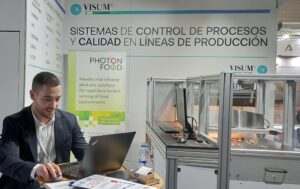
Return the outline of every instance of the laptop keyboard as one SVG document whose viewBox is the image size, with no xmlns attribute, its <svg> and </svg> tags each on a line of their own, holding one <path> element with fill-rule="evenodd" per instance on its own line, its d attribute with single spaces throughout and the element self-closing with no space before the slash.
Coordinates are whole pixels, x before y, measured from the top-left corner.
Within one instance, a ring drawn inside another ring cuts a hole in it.
<svg viewBox="0 0 300 189">
<path fill-rule="evenodd" d="M 63 166 L 60 167 L 62 173 L 64 177 L 71 178 L 77 178 L 79 177 L 79 173 L 80 165 L 78 162 L 78 164 L 74 164 Z"/>
<path fill-rule="evenodd" d="M 166 133 L 179 133 L 180 132 L 179 129 L 176 128 L 169 125 L 159 125 L 160 129 L 164 131 Z"/>
</svg>

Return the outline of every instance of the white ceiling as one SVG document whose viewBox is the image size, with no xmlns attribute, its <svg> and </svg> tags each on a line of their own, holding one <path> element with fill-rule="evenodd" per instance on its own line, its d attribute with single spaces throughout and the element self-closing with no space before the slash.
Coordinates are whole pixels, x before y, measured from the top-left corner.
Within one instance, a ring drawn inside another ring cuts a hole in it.
<svg viewBox="0 0 300 189">
<path fill-rule="evenodd" d="M 300 0 L 279 0 L 278 15 L 278 21 L 280 30 L 278 31 L 278 35 L 282 35 L 287 34 L 292 35 L 297 38 L 299 38 L 300 36 Z"/>
<path fill-rule="evenodd" d="M 298 22 L 300 25 L 300 0 L 283 0 L 279 1 L 279 15 L 278 19 L 279 21 L 284 23 L 285 22 Z"/>
</svg>

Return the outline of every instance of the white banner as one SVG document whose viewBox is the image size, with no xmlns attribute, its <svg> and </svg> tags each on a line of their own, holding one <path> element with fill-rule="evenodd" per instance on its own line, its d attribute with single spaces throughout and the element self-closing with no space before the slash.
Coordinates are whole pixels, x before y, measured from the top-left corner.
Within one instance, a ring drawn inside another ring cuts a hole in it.
<svg viewBox="0 0 300 189">
<path fill-rule="evenodd" d="M 198 58 L 198 63 L 205 64 L 204 59 L 216 60 L 221 65 L 217 71 L 226 71 L 258 73 L 271 73 L 275 71 L 276 41 L 277 12 L 274 1 L 270 0 L 249 1 L 245 0 L 208 0 L 199 2 L 195 0 L 186 1 L 172 0 L 122 0 L 100 1 L 86 1 L 72 0 L 67 6 L 67 15 L 66 39 L 67 49 L 126 50 L 129 57 L 138 58 L 156 59 L 154 61 L 161 61 L 166 58 L 179 59 L 182 61 L 192 61 Z M 239 61 L 239 64 L 229 63 L 230 60 Z M 240 65 L 247 65 L 250 69 L 246 70 Z M 259 69 L 261 64 L 265 69 Z"/>
</svg>

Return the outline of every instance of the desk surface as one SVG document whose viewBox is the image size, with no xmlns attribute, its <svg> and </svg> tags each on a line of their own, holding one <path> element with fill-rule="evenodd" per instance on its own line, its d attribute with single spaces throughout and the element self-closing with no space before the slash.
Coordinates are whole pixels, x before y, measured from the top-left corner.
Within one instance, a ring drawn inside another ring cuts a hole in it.
<svg viewBox="0 0 300 189">
<path fill-rule="evenodd" d="M 154 173 L 154 178 L 158 179 L 159 181 L 159 183 L 154 185 L 150 185 L 153 187 L 154 187 L 158 189 L 162 189 L 164 185 L 164 181 L 163 180 L 158 174 Z M 42 185 L 44 182 L 40 180 L 37 181 Z M 63 180 L 69 180 L 67 178 L 63 178 Z M 43 188 L 42 186 L 41 188 Z"/>
<path fill-rule="evenodd" d="M 156 184 L 151 185 L 151 186 L 156 188 L 159 189 L 163 188 L 164 184 L 164 182 L 161 176 L 160 176 L 156 173 L 154 173 L 154 177 L 156 180 L 157 178 L 159 182 Z M 129 171 L 128 173 L 131 171 L 124 165 L 118 170 L 125 171 Z M 43 180 L 38 179 L 38 181 L 41 185 L 46 182 L 41 181 Z M 69 180 L 69 178 L 65 178 L 64 176 L 63 180 Z M 105 174 L 103 175 L 106 175 L 108 173 L 110 173 L 108 172 Z"/>
<path fill-rule="evenodd" d="M 205 137 L 201 135 L 197 136 L 199 138 L 200 142 L 193 140 L 187 140 L 187 142 L 185 143 L 178 143 L 175 137 L 174 138 L 172 133 L 166 133 L 163 131 L 157 126 L 151 127 L 149 125 L 149 127 L 159 138 L 164 144 L 167 148 L 185 149 L 200 150 L 218 150 L 218 148 L 217 143 L 216 143 Z M 161 122 L 164 123 L 170 123 L 168 122 Z"/>
<path fill-rule="evenodd" d="M 154 185 L 151 186 L 158 188 L 156 189 L 162 189 L 164 185 L 164 181 L 163 180 L 158 174 L 154 173 L 154 178 L 159 179 L 159 183 Z"/>
</svg>

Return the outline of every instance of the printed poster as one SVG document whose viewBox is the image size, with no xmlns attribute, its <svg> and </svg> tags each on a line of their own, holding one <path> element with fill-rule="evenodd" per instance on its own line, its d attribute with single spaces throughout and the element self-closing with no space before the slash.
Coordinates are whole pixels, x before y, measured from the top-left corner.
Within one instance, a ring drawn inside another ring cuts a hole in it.
<svg viewBox="0 0 300 189">
<path fill-rule="evenodd" d="M 126 120 L 125 119 L 126 81 L 126 52 L 69 52 L 68 57 L 68 110 L 77 116 L 80 126 L 85 127 L 94 127 L 102 125 L 119 125 Z"/>
</svg>

